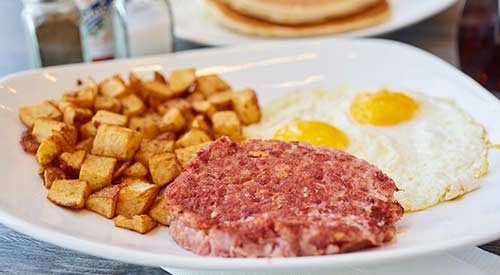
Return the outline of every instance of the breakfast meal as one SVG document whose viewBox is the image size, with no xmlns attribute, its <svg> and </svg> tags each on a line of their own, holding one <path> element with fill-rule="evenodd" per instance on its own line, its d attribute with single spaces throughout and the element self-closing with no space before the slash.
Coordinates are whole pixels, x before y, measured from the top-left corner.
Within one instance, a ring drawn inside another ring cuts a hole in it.
<svg viewBox="0 0 500 275">
<path fill-rule="evenodd" d="M 114 218 L 115 225 L 141 233 L 145 233 L 156 227 L 157 223 L 167 225 L 168 213 L 165 209 L 163 189 L 181 173 L 186 165 L 196 152 L 218 137 L 227 136 L 236 141 L 242 140 L 241 125 L 248 125 L 260 121 L 260 109 L 255 92 L 250 89 L 235 91 L 217 75 L 207 75 L 197 76 L 194 68 L 172 71 L 168 80 L 160 72 L 155 72 L 152 80 L 138 78 L 135 74 L 130 74 L 128 84 L 118 75 L 106 79 L 97 84 L 90 78 L 85 84 L 79 79 L 80 86 L 75 90 L 65 94 L 58 100 L 47 100 L 37 104 L 20 108 L 18 117 L 27 128 L 21 138 L 21 145 L 26 152 L 34 154 L 39 165 L 38 173 L 48 191 L 47 198 L 56 205 L 72 209 L 87 209 L 110 219 Z"/>
<path fill-rule="evenodd" d="M 170 214 L 170 234 L 177 243 L 199 255 L 234 257 L 281 257 L 322 255 L 342 253 L 380 245 L 393 239 L 396 231 L 395 223 L 402 217 L 403 209 L 394 199 L 393 195 L 397 189 L 395 183 L 378 168 L 345 152 L 325 147 L 316 147 L 306 143 L 265 140 L 250 140 L 239 145 L 226 137 L 221 137 L 206 147 L 187 165 L 186 170 L 165 189 L 166 207 Z"/>
<path fill-rule="evenodd" d="M 365 28 L 385 22 L 390 17 L 391 9 L 387 0 L 325 0 L 319 1 L 287 0 L 205 0 L 207 10 L 216 22 L 229 29 L 240 33 L 266 37 L 301 37 L 314 36 L 344 32 Z"/>
<path fill-rule="evenodd" d="M 449 100 L 435 98 L 419 93 L 404 93 L 385 90 L 374 92 L 360 92 L 346 87 L 332 91 L 317 90 L 290 93 L 274 100 L 263 108 L 263 118 L 260 123 L 244 128 L 246 137 L 253 138 L 306 141 L 318 146 L 326 146 L 344 150 L 375 165 L 395 181 L 399 191 L 394 195 L 398 202 L 408 211 L 422 210 L 443 201 L 450 200 L 478 188 L 480 183 L 477 179 L 484 175 L 488 169 L 487 157 L 489 145 L 484 127 L 476 122 Z"/>
</svg>

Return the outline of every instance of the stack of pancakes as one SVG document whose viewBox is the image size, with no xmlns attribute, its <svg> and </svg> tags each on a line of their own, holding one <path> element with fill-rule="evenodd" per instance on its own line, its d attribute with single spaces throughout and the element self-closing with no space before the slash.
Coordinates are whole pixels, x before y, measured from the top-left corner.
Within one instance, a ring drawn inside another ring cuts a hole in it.
<svg viewBox="0 0 500 275">
<path fill-rule="evenodd" d="M 369 27 L 383 22 L 390 17 L 390 7 L 387 0 L 206 0 L 208 10 L 220 24 L 232 30 L 247 34 L 269 37 L 303 37 L 344 32 Z"/>
</svg>

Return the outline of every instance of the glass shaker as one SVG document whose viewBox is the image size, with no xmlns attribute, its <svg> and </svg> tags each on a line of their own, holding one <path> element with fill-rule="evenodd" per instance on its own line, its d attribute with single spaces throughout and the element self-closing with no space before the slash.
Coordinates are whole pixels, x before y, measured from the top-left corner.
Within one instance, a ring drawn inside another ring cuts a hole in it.
<svg viewBox="0 0 500 275">
<path fill-rule="evenodd" d="M 116 40 L 119 47 L 117 49 L 121 57 L 132 57 L 157 54 L 172 52 L 174 48 L 173 27 L 173 23 L 170 5 L 168 0 L 115 0 L 114 5 L 114 20 Z"/>
<path fill-rule="evenodd" d="M 22 16 L 25 26 L 26 34 L 31 54 L 31 60 L 34 67 L 48 66 L 72 63 L 83 62 L 82 47 L 79 26 L 80 19 L 78 10 L 72 0 L 22 0 L 23 6 Z"/>
</svg>

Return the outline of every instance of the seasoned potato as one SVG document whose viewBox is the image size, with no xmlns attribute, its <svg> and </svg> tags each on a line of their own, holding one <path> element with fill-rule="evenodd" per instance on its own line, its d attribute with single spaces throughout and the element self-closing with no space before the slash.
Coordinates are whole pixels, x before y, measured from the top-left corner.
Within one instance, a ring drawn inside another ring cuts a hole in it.
<svg viewBox="0 0 500 275">
<path fill-rule="evenodd" d="M 144 139 L 151 139 L 155 137 L 159 134 L 160 134 L 159 121 L 162 118 L 154 114 L 150 114 L 152 115 L 147 115 L 143 117 L 131 117 L 129 120 L 128 126 L 130 129 L 138 131 L 142 133 Z"/>
<path fill-rule="evenodd" d="M 135 160 L 143 164 L 144 166 L 149 167 L 148 161 L 153 155 L 162 153 L 167 152 L 174 152 L 174 141 L 166 139 L 161 139 L 157 138 L 152 140 L 144 140 L 141 144 L 139 150 L 135 156 Z"/>
<path fill-rule="evenodd" d="M 97 133 L 97 128 L 92 121 L 90 121 L 80 126 L 80 138 L 86 139 L 87 138 L 94 138 Z"/>
<path fill-rule="evenodd" d="M 261 117 L 261 113 L 256 94 L 254 90 L 250 89 L 246 89 L 235 93 L 232 98 L 232 103 L 234 110 L 243 124 L 248 125 L 254 123 L 259 122 Z"/>
<path fill-rule="evenodd" d="M 89 137 L 77 143 L 75 147 L 76 150 L 82 150 L 88 153 L 90 153 L 92 149 L 93 143 L 93 138 L 91 137 Z"/>
<path fill-rule="evenodd" d="M 210 127 L 205 119 L 206 118 L 202 115 L 196 115 L 191 122 L 190 128 L 194 128 L 199 129 L 207 133 L 210 133 Z"/>
<path fill-rule="evenodd" d="M 124 115 L 119 114 L 103 110 L 98 110 L 92 118 L 92 123 L 97 127 L 104 124 L 110 125 L 125 126 L 126 126 L 128 121 L 128 117 Z"/>
<path fill-rule="evenodd" d="M 66 174 L 59 168 L 54 166 L 49 166 L 51 167 L 46 167 L 43 172 L 43 176 L 44 186 L 48 189 L 49 189 L 54 181 L 58 180 L 62 180 L 67 178 Z"/>
<path fill-rule="evenodd" d="M 93 83 L 93 80 L 89 80 L 88 84 L 89 85 L 76 91 L 65 94 L 61 99 L 61 100 L 72 104 L 78 107 L 83 108 L 92 108 L 94 102 L 97 95 L 97 87 L 94 87 L 95 83 Z"/>
<path fill-rule="evenodd" d="M 142 80 L 134 74 L 133 73 L 129 73 L 128 80 L 129 78 L 129 88 L 131 91 L 132 92 L 138 94 L 144 101 L 150 95 L 148 94 L 142 94 L 146 91 L 142 86 Z"/>
<path fill-rule="evenodd" d="M 140 180 L 134 180 L 136 182 L 130 183 L 125 186 L 120 190 L 116 209 L 117 214 L 129 217 L 146 213 L 148 212 L 151 205 L 154 201 L 159 190 L 159 186 Z"/>
<path fill-rule="evenodd" d="M 117 159 L 123 161 L 132 159 L 132 158 L 139 147 L 141 143 L 142 137 L 141 133 L 127 128 L 109 125 L 101 125 L 98 129 L 93 143 L 92 154 L 116 158 Z"/>
<path fill-rule="evenodd" d="M 216 108 L 216 109 L 220 111 L 223 110 L 228 110 L 232 109 L 232 98 L 234 94 L 231 90 L 226 91 L 213 94 L 208 97 L 208 101 L 213 104 Z"/>
<path fill-rule="evenodd" d="M 196 87 L 195 91 L 197 92 L 201 92 L 205 97 L 207 97 L 215 93 L 231 89 L 231 88 L 226 82 L 216 75 L 204 75 L 206 76 L 201 76 L 196 79 Z"/>
<path fill-rule="evenodd" d="M 31 131 L 27 130 L 25 131 L 24 131 L 21 137 L 20 144 L 22 145 L 23 149 L 26 153 L 33 154 L 35 154 L 40 144 L 34 135 L 31 134 Z"/>
<path fill-rule="evenodd" d="M 149 159 L 149 167 L 152 179 L 155 184 L 161 187 L 169 183 L 174 179 L 182 172 L 182 168 L 178 162 L 174 153 L 167 152 L 165 153 L 157 154 L 153 156 Z"/>
<path fill-rule="evenodd" d="M 126 229 L 138 232 L 144 234 L 150 231 L 157 226 L 157 222 L 147 215 L 143 214 L 144 215 L 135 215 L 130 218 L 122 215 L 118 215 L 114 220 L 115 226 Z"/>
<path fill-rule="evenodd" d="M 209 135 L 200 129 L 192 128 L 182 136 L 176 142 L 176 147 L 183 148 L 181 147 L 186 147 L 194 145 L 211 141 L 211 139 Z"/>
<path fill-rule="evenodd" d="M 54 141 L 51 139 L 47 139 L 40 144 L 36 153 L 36 158 L 38 162 L 41 166 L 45 166 L 52 162 L 57 156 L 61 153 L 62 149 L 59 144 Z"/>
<path fill-rule="evenodd" d="M 176 108 L 171 108 L 173 109 L 168 110 L 162 118 L 160 126 L 160 130 L 163 131 L 168 131 L 177 132 L 181 130 L 186 127 L 186 120 L 180 110 Z"/>
<path fill-rule="evenodd" d="M 115 179 L 121 176 L 124 171 L 131 165 L 131 161 L 127 161 L 123 162 L 117 163 L 117 168 L 115 170 L 113 174 L 113 179 Z"/>
<path fill-rule="evenodd" d="M 127 177 L 136 178 L 143 178 L 147 176 L 148 174 L 148 170 L 143 164 L 139 162 L 136 162 L 123 171 L 123 176 Z"/>
<path fill-rule="evenodd" d="M 55 180 L 50 187 L 47 198 L 54 203 L 61 206 L 74 209 L 79 209 L 84 208 L 85 202 L 91 191 L 90 187 L 87 182 L 80 180 Z"/>
<path fill-rule="evenodd" d="M 77 138 L 77 131 L 75 127 L 66 123 L 49 119 L 38 119 L 35 123 L 33 128 L 32 133 L 36 138 L 39 142 L 42 142 L 49 138 L 54 134 L 53 131 L 57 131 L 61 133 L 66 138 L 68 138 L 68 142 L 75 143 Z"/>
<path fill-rule="evenodd" d="M 216 113 L 212 116 L 213 134 L 215 138 L 223 136 L 227 136 L 234 141 L 238 141 L 242 139 L 241 127 L 240 122 L 235 112 L 231 111 L 221 111 Z"/>
<path fill-rule="evenodd" d="M 144 112 L 146 108 L 145 104 L 143 102 L 137 95 L 134 94 L 130 94 L 120 98 L 120 101 L 123 108 L 123 114 L 126 116 L 133 116 L 138 115 Z"/>
<path fill-rule="evenodd" d="M 96 111 L 101 110 L 103 110 L 115 113 L 120 113 L 122 108 L 122 105 L 119 99 L 112 97 L 103 95 L 101 96 L 97 96 L 94 103 L 94 108 Z"/>
<path fill-rule="evenodd" d="M 98 87 L 101 94 L 112 97 L 119 97 L 124 95 L 128 93 L 127 87 L 121 77 L 117 75 L 115 75 L 112 77 L 104 80 L 100 83 Z"/>
<path fill-rule="evenodd" d="M 176 149 L 175 152 L 176 156 L 182 167 L 186 167 L 186 164 L 195 156 L 198 151 L 204 148 L 210 144 L 210 142 L 205 142 L 207 143 L 203 143 L 187 147 Z"/>
<path fill-rule="evenodd" d="M 80 151 L 70 152 L 64 152 L 59 155 L 59 166 L 66 174 L 74 176 L 78 176 L 82 165 L 85 159 L 87 153 L 83 150 L 78 150 Z"/>
<path fill-rule="evenodd" d="M 164 76 L 159 71 L 155 71 L 153 77 L 154 80 L 165 84 L 168 83 Z"/>
<path fill-rule="evenodd" d="M 207 117 L 211 117 L 217 110 L 215 106 L 211 102 L 207 101 L 203 100 L 205 101 L 198 101 L 193 103 L 192 105 L 194 110 L 199 113 L 206 115 Z"/>
<path fill-rule="evenodd" d="M 186 96 L 186 100 L 190 103 L 192 103 L 200 101 L 204 101 L 206 99 L 204 95 L 200 92 L 199 91 L 195 91 Z"/>
<path fill-rule="evenodd" d="M 91 194 L 87 199 L 85 205 L 87 209 L 99 214 L 109 219 L 113 218 L 115 214 L 118 198 L 120 187 L 116 185 L 108 186 L 96 192 Z"/>
<path fill-rule="evenodd" d="M 170 88 L 171 88 L 173 92 L 178 93 L 180 93 L 186 91 L 194 82 L 196 78 L 195 71 L 196 70 L 192 68 L 188 68 L 186 69 L 176 70 L 171 72 L 169 79 Z"/>
<path fill-rule="evenodd" d="M 110 185 L 112 180 L 114 169 L 116 165 L 116 159 L 107 157 L 102 157 L 88 154 L 86 157 L 82 165 L 80 170 L 79 179 L 88 182 L 89 185 L 92 191 L 96 191 L 106 186 Z"/>
<path fill-rule="evenodd" d="M 93 112 L 89 109 L 77 107 L 69 107 L 64 109 L 63 116 L 63 121 L 68 124 L 74 124 L 79 125 L 84 123 L 88 121 L 92 118 Z"/>
<path fill-rule="evenodd" d="M 166 208 L 166 199 L 165 195 L 163 191 L 161 191 L 157 196 L 149 212 L 149 216 L 159 223 L 166 226 L 169 226 L 170 218 L 170 213 Z"/>
<path fill-rule="evenodd" d="M 36 120 L 42 118 L 54 120 L 61 120 L 63 114 L 59 110 L 47 101 L 44 101 L 40 103 L 35 105 L 21 107 L 19 110 L 19 117 L 22 122 L 29 128 L 33 128 Z"/>
<path fill-rule="evenodd" d="M 173 92 L 169 86 L 170 85 L 157 81 L 152 80 L 150 81 L 144 81 L 143 84 L 143 88 L 147 90 L 149 94 L 156 96 L 158 99 L 163 101 L 174 97 L 178 94 L 174 92 Z"/>
</svg>

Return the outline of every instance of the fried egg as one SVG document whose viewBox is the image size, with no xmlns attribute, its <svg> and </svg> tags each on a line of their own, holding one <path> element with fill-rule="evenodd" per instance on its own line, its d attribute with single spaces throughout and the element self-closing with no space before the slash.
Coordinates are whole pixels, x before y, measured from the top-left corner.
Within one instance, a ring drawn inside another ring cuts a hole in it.
<svg viewBox="0 0 500 275">
<path fill-rule="evenodd" d="M 420 93 L 383 90 L 368 92 L 360 92 L 345 88 L 332 91 L 319 90 L 294 92 L 272 101 L 263 108 L 263 117 L 261 122 L 245 128 L 244 133 L 247 138 L 255 138 L 305 141 L 318 146 L 325 146 L 343 150 L 374 164 L 394 179 L 399 189 L 395 196 L 407 212 L 424 209 L 443 201 L 449 200 L 478 188 L 481 183 L 477 179 L 486 173 L 488 165 L 487 159 L 488 147 L 485 128 L 460 109 L 450 100 L 435 98 Z"/>
</svg>

